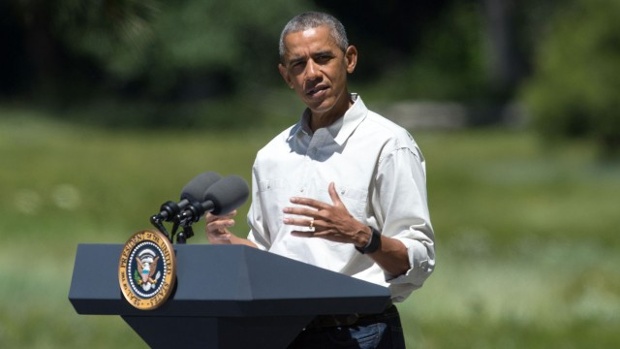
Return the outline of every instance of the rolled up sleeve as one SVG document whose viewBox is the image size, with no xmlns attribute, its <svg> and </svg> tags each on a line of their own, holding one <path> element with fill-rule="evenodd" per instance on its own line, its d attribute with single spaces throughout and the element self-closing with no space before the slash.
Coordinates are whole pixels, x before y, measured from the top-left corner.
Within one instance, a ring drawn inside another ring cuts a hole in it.
<svg viewBox="0 0 620 349">
<path fill-rule="evenodd" d="M 392 291 L 395 301 L 402 301 L 413 291 L 421 287 L 434 270 L 435 266 L 435 239 L 428 209 L 426 187 L 426 175 L 424 159 L 416 145 L 407 147 L 400 147 L 386 154 L 380 161 L 377 174 L 377 183 L 373 197 L 373 205 L 378 226 L 384 235 L 401 241 L 407 247 L 410 268 L 406 273 L 396 276 L 385 273 L 385 279 Z"/>
</svg>

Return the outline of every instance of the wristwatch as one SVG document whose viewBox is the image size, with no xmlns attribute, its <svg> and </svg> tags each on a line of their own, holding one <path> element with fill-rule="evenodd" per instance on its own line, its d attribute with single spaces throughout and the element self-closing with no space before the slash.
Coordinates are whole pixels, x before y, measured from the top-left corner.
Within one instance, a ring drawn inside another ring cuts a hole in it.
<svg viewBox="0 0 620 349">
<path fill-rule="evenodd" d="M 360 247 L 356 246 L 355 247 L 359 252 L 363 254 L 372 253 L 378 250 L 381 246 L 381 233 L 373 227 L 369 226 L 369 229 L 370 227 L 372 233 L 368 242 L 364 247 Z"/>
</svg>

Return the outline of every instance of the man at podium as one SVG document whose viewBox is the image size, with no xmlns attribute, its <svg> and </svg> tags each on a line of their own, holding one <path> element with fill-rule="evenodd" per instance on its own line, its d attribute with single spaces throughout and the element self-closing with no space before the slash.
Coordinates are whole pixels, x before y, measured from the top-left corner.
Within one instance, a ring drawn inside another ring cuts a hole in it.
<svg viewBox="0 0 620 349">
<path fill-rule="evenodd" d="M 258 152 L 252 170 L 252 202 L 247 218 L 250 229 L 247 239 L 235 236 L 227 229 L 235 223 L 235 212 L 225 216 L 206 215 L 206 235 L 211 244 L 244 244 L 387 287 L 394 303 L 403 301 L 428 278 L 435 266 L 434 236 L 427 203 L 425 160 L 413 137 L 403 128 L 368 109 L 358 94 L 349 92 L 346 79 L 355 69 L 359 55 L 356 47 L 349 44 L 343 25 L 334 17 L 325 13 L 309 12 L 296 16 L 287 23 L 282 32 L 279 45 L 280 62 L 278 69 L 285 82 L 297 95 L 307 107 L 297 123 L 276 136 Z M 399 316 L 395 306 L 391 305 L 380 314 L 358 314 L 317 317 L 291 344 L 291 348 L 405 348 L 404 339 Z"/>
</svg>

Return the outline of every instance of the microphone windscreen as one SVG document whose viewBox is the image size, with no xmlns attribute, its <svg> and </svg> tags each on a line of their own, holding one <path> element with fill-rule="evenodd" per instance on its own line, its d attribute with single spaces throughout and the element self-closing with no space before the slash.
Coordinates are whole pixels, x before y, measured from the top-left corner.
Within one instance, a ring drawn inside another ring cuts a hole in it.
<svg viewBox="0 0 620 349">
<path fill-rule="evenodd" d="M 195 177 L 183 187 L 181 194 L 181 200 L 197 201 L 201 200 L 206 190 L 222 178 L 218 173 L 209 171 L 200 174 Z"/>
<path fill-rule="evenodd" d="M 249 188 L 247 182 L 240 176 L 233 175 L 221 179 L 204 192 L 204 202 L 209 201 L 213 202 L 213 209 L 211 212 L 216 215 L 226 214 L 234 210 L 243 204 L 247 199 L 249 195 Z"/>
</svg>

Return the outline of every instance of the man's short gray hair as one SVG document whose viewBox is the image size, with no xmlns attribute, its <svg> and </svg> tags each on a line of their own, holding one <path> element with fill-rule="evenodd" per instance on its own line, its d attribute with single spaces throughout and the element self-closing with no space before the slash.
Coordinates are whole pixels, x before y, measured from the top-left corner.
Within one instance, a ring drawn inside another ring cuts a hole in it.
<svg viewBox="0 0 620 349">
<path fill-rule="evenodd" d="M 284 61 L 284 57 L 286 49 L 284 42 L 284 39 L 288 34 L 318 27 L 324 25 L 328 27 L 332 36 L 339 48 L 341 48 L 344 53 L 349 45 L 345 29 L 342 23 L 332 15 L 320 12 L 306 12 L 296 16 L 289 21 L 284 28 L 281 34 L 279 44 L 279 53 L 281 61 Z"/>
</svg>

